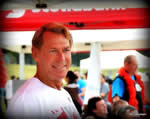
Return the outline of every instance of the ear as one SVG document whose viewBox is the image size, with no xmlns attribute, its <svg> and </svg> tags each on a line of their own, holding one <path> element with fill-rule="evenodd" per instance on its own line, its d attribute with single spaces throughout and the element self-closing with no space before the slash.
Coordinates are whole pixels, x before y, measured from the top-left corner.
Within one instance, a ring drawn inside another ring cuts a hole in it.
<svg viewBox="0 0 150 119">
<path fill-rule="evenodd" d="M 32 56 L 36 63 L 38 62 L 38 49 L 33 46 L 32 49 Z"/>
</svg>

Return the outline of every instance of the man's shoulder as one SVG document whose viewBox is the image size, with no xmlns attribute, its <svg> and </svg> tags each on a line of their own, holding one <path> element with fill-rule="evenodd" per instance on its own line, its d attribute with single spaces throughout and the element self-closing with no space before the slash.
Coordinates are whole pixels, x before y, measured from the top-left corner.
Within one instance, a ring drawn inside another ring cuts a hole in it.
<svg viewBox="0 0 150 119">
<path fill-rule="evenodd" d="M 122 77 L 119 75 L 117 75 L 113 81 L 112 85 L 113 84 L 120 83 L 124 83 L 123 77 Z"/>
<path fill-rule="evenodd" d="M 119 79 L 117 80 L 122 79 L 124 79 L 122 78 L 124 77 L 119 74 L 117 74 L 114 79 L 114 80 Z"/>
<path fill-rule="evenodd" d="M 18 98 L 26 98 L 27 96 L 33 94 L 31 93 L 35 93 L 36 90 L 37 92 L 38 86 L 38 81 L 35 81 L 39 79 L 32 78 L 28 80 L 24 83 L 24 84 L 19 87 L 13 97 L 14 98 L 18 97 L 16 98 L 20 99 Z"/>
<path fill-rule="evenodd" d="M 17 92 L 20 91 L 24 92 L 25 91 L 30 89 L 31 87 L 33 89 L 36 85 L 37 84 L 35 80 L 37 79 L 34 78 L 30 78 L 32 79 L 28 79 L 28 80 L 24 82 L 24 84 L 20 86 L 20 87 L 17 91 Z M 34 85 L 33 86 L 33 84 L 34 84 Z"/>
<path fill-rule="evenodd" d="M 22 109 L 21 107 L 24 106 L 29 105 L 27 106 L 31 105 L 29 106 L 34 105 L 36 102 L 37 104 L 37 99 L 40 99 L 38 98 L 39 96 L 39 90 L 40 92 L 41 88 L 39 88 L 38 79 L 32 78 L 28 80 L 19 88 L 18 89 L 12 98 L 9 105 L 10 109 L 15 109 L 13 108 L 18 107 Z M 33 103 L 34 101 L 34 104 Z"/>
</svg>

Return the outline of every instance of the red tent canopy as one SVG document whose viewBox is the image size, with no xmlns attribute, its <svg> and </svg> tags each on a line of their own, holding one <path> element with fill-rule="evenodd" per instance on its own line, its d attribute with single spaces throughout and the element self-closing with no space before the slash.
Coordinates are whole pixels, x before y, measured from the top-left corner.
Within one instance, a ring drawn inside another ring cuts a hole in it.
<svg viewBox="0 0 150 119">
<path fill-rule="evenodd" d="M 149 9 L 150 8 L 94 8 L 88 9 L 31 9 L 23 10 L 25 9 L 13 10 L 6 10 L 0 11 L 0 31 L 33 31 L 40 27 L 43 24 L 49 22 L 53 22 L 53 21 L 62 23 L 64 24 L 71 29 L 112 29 L 133 28 L 149 28 L 150 26 L 149 19 L 150 17 L 148 13 Z"/>
</svg>

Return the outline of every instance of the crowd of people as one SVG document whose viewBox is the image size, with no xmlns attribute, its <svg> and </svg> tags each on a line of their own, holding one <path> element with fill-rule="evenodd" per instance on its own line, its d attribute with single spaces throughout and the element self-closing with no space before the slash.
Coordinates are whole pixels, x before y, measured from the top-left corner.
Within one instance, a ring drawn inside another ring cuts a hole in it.
<svg viewBox="0 0 150 119">
<path fill-rule="evenodd" d="M 66 27 L 61 24 L 53 23 L 48 23 L 40 27 L 35 33 L 32 40 L 32 56 L 36 63 L 37 70 L 35 76 L 25 82 L 16 92 L 10 101 L 8 105 L 6 116 L 8 118 L 23 118 L 34 119 L 32 118 L 40 119 L 44 119 L 48 118 L 53 119 L 81 119 L 79 118 L 88 119 L 120 119 L 149 118 L 149 112 L 150 110 L 149 105 L 145 109 L 145 105 L 150 103 L 145 101 L 144 89 L 144 85 L 139 74 L 137 72 L 138 68 L 138 64 L 135 55 L 130 55 L 124 58 L 124 66 L 119 69 L 118 73 L 114 79 L 107 79 L 104 74 L 100 74 L 99 83 L 100 83 L 99 96 L 92 97 L 88 100 L 88 104 L 85 106 L 83 102 L 86 89 L 87 81 L 87 71 L 85 77 L 81 76 L 79 71 L 73 71 L 69 70 L 71 63 L 71 48 L 73 44 L 72 37 L 69 31 Z M 65 84 L 63 80 L 63 79 L 65 79 Z"/>
<path fill-rule="evenodd" d="M 117 100 L 115 100 L 112 92 L 113 92 L 112 88 L 110 87 L 114 86 L 115 78 L 114 80 L 110 79 L 105 79 L 107 78 L 103 75 L 105 74 L 101 74 L 100 79 L 100 83 L 101 85 L 100 92 L 99 96 L 97 96 L 93 97 L 88 100 L 88 104 L 87 104 L 85 109 L 82 98 L 80 98 L 79 93 L 77 90 L 79 88 L 77 84 L 78 78 L 76 78 L 74 83 L 76 86 L 71 88 L 76 88 L 76 93 L 76 95 L 73 89 L 69 89 L 73 91 L 68 91 L 68 88 L 67 90 L 73 98 L 72 94 L 73 95 L 75 95 L 79 98 L 76 98 L 79 106 L 76 106 L 76 103 L 75 105 L 80 114 L 81 118 L 86 119 L 148 119 L 149 117 L 149 111 L 145 108 L 143 107 L 149 103 L 143 102 L 146 100 L 141 100 L 143 101 L 142 105 L 143 109 L 141 112 L 141 109 L 136 107 L 135 105 L 130 104 L 129 100 L 126 100 L 122 98 L 120 98 Z M 73 76 L 74 75 L 76 74 L 73 71 L 70 71 L 67 73 L 71 72 Z M 67 81 L 68 83 L 68 79 L 72 80 L 73 78 L 69 77 L 71 78 L 65 78 Z M 64 87 L 67 87 L 71 84 L 69 83 Z M 86 81 L 85 82 L 85 84 L 87 80 L 85 79 L 81 79 Z M 74 76 L 76 77 L 78 75 Z M 118 77 L 118 76 L 119 75 L 115 76 Z M 111 97 L 108 96 L 110 95 Z M 86 77 L 86 74 L 85 75 Z M 73 99 L 74 101 L 74 98 Z"/>
<path fill-rule="evenodd" d="M 138 63 L 136 59 L 136 56 L 132 55 L 129 55 L 124 58 L 124 66 L 119 69 L 117 74 L 115 78 L 113 79 L 108 79 L 104 74 L 100 74 L 100 91 L 99 97 L 94 97 L 90 99 L 86 108 L 81 108 L 83 109 L 82 116 L 84 119 L 103 118 L 112 118 L 116 119 L 117 118 L 126 119 L 130 117 L 131 118 L 148 118 L 150 112 L 149 101 L 145 95 L 145 93 L 144 89 L 145 89 L 143 81 L 141 80 L 141 76 L 137 73 L 138 67 Z M 79 76 L 81 80 L 81 76 L 80 77 L 79 74 L 73 72 L 71 73 L 77 74 L 76 84 L 78 84 L 77 81 L 79 81 Z M 87 82 L 86 78 L 82 80 L 83 82 L 84 80 L 85 86 L 83 92 L 85 92 L 86 86 L 86 82 Z M 105 114 L 101 114 L 103 109 Z M 87 71 L 84 76 L 87 77 Z M 105 107 L 107 107 L 107 111 L 105 111 Z M 79 89 L 82 86 L 78 86 Z M 78 95 L 80 95 L 80 92 L 78 92 Z M 83 101 L 82 99 L 81 97 L 81 101 Z M 81 107 L 83 106 L 82 104 Z"/>
</svg>

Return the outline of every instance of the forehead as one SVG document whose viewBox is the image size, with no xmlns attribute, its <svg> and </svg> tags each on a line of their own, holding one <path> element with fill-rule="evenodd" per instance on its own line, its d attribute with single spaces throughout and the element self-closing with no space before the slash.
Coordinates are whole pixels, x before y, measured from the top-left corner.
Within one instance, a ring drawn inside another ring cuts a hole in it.
<svg viewBox="0 0 150 119">
<path fill-rule="evenodd" d="M 104 104 L 105 104 L 104 100 L 100 100 L 98 101 L 97 101 L 96 105 L 98 106 Z"/>
<path fill-rule="evenodd" d="M 136 57 L 131 57 L 131 63 L 137 63 L 137 61 Z"/>
<path fill-rule="evenodd" d="M 69 44 L 69 40 L 65 38 L 66 37 L 62 34 L 58 34 L 51 32 L 47 31 L 45 32 L 44 33 L 42 38 L 43 42 L 43 45 L 46 46 L 48 45 L 48 47 L 59 46 L 65 46 L 63 45 L 68 46 Z"/>
</svg>

